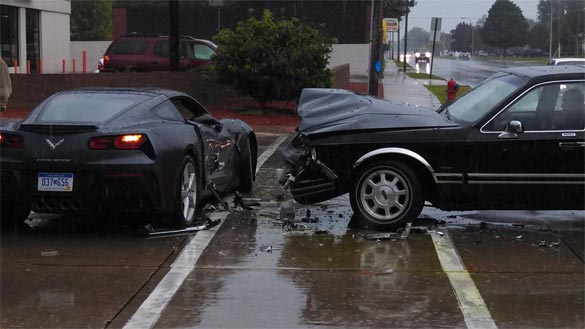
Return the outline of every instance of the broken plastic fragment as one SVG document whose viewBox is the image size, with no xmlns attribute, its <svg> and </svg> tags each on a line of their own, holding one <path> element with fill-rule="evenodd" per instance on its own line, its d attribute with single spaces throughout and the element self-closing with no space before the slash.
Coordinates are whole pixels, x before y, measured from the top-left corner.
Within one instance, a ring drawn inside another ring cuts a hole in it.
<svg viewBox="0 0 585 329">
<path fill-rule="evenodd" d="M 41 256 L 48 257 L 58 256 L 59 255 L 59 251 L 43 251 L 45 252 L 41 252 Z"/>
</svg>

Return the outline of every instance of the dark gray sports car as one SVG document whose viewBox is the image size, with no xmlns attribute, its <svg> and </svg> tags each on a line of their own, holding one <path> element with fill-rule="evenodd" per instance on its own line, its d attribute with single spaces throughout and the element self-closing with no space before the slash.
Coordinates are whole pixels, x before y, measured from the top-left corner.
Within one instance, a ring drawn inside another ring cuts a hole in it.
<svg viewBox="0 0 585 329">
<path fill-rule="evenodd" d="M 26 119 L 0 128 L 0 174 L 2 222 L 24 220 L 31 209 L 42 213 L 67 213 L 114 214 L 118 212 L 130 212 L 153 213 L 177 227 L 189 226 L 194 220 L 201 201 L 212 195 L 233 190 L 250 191 L 254 183 L 257 149 L 256 138 L 252 129 L 244 121 L 229 119 L 215 120 L 198 101 L 183 93 L 160 89 L 80 89 L 55 94 L 34 109 Z"/>
<path fill-rule="evenodd" d="M 492 76 L 455 102 L 439 111 L 386 101 L 341 90 L 305 89 L 300 98 L 297 112 L 301 118 L 297 136 L 283 152 L 288 167 L 279 182 L 288 186 L 295 200 L 303 204 L 323 201 L 348 192 L 351 205 L 357 217 L 373 226 L 396 227 L 414 219 L 419 215 L 425 201 L 443 210 L 498 209 L 585 209 L 585 66 L 576 66 L 530 67 L 510 69 Z"/>
</svg>

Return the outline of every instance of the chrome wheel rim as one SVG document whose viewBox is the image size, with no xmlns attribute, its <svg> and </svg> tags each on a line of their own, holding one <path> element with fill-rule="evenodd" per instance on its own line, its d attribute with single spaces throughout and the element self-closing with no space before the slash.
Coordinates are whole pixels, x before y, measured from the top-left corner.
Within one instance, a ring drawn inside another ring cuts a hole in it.
<svg viewBox="0 0 585 329">
<path fill-rule="evenodd" d="M 183 211 L 182 211 L 185 222 L 191 222 L 195 214 L 196 209 L 197 191 L 197 185 L 195 174 L 195 169 L 192 163 L 187 163 L 184 168 L 182 175 L 181 192 L 182 205 Z"/>
<path fill-rule="evenodd" d="M 368 175 L 362 182 L 360 190 L 360 200 L 364 209 L 371 217 L 382 222 L 386 222 L 391 221 L 399 217 L 407 210 L 411 197 L 411 190 L 410 186 L 402 176 L 393 170 L 376 170 Z"/>
</svg>

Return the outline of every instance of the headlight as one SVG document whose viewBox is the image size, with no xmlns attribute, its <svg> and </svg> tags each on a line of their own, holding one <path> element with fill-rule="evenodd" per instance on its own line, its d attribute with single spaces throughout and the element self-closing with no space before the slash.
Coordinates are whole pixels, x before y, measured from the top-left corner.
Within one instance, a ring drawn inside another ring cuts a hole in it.
<svg viewBox="0 0 585 329">
<path fill-rule="evenodd" d="M 427 52 L 425 53 L 426 57 L 430 57 L 431 55 L 431 53 L 429 52 Z"/>
<path fill-rule="evenodd" d="M 416 52 L 415 55 L 416 58 L 420 57 L 420 53 L 418 52 Z"/>
</svg>

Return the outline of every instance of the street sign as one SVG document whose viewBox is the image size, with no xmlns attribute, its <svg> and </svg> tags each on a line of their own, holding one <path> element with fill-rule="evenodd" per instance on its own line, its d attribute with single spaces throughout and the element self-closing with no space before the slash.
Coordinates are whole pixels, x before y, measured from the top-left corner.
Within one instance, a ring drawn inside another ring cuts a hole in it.
<svg viewBox="0 0 585 329">
<path fill-rule="evenodd" d="M 431 31 L 435 30 L 437 31 L 441 31 L 441 28 L 442 18 L 436 17 L 432 17 L 431 21 L 431 25 L 430 29 Z"/>
<path fill-rule="evenodd" d="M 384 21 L 383 28 L 385 32 L 398 32 L 398 28 L 399 22 L 397 18 L 384 18 Z"/>
</svg>

